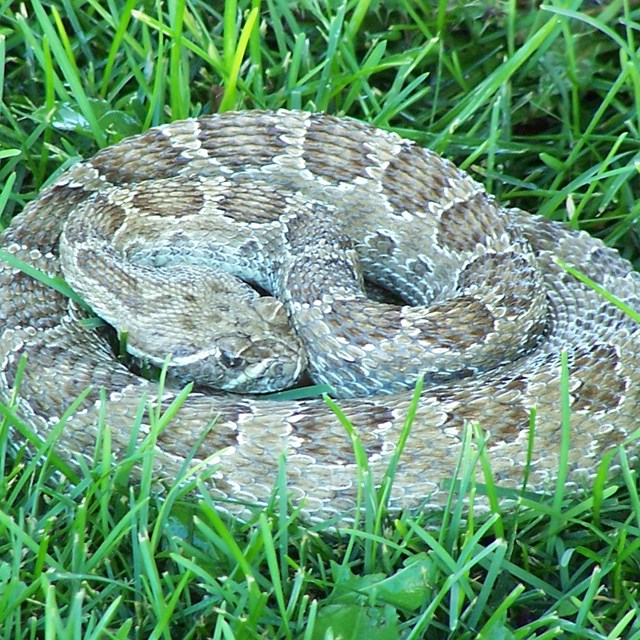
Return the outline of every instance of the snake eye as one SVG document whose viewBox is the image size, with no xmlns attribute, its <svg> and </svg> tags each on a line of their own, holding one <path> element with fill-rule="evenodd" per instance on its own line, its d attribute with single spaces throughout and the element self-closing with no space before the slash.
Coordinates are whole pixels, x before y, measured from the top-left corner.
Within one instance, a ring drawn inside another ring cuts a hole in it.
<svg viewBox="0 0 640 640">
<path fill-rule="evenodd" d="M 239 368 L 244 362 L 243 358 L 236 355 L 231 352 L 222 349 L 220 356 L 220 361 L 222 365 L 228 368 L 235 369 Z"/>
</svg>

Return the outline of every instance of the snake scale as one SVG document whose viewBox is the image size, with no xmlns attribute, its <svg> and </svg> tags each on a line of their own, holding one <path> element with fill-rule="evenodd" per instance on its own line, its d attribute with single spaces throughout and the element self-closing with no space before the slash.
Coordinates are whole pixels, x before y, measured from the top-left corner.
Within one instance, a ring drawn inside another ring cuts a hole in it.
<svg viewBox="0 0 640 640">
<path fill-rule="evenodd" d="M 353 512 L 358 481 L 352 437 L 323 399 L 275 400 L 252 394 L 292 385 L 305 369 L 314 381 L 331 384 L 358 437 L 376 483 L 380 483 L 398 445 L 419 375 L 426 381 L 409 437 L 399 461 L 389 503 L 392 509 L 441 506 L 462 445 L 465 424 L 477 423 L 488 434 L 486 446 L 497 485 L 518 489 L 528 472 L 528 490 L 546 491 L 557 476 L 561 437 L 561 351 L 567 352 L 571 413 L 568 483 L 573 486 L 594 475 L 603 456 L 631 436 L 640 423 L 640 327 L 622 311 L 557 264 L 558 258 L 588 275 L 630 307 L 640 309 L 640 275 L 613 250 L 583 232 L 519 210 L 500 207 L 478 183 L 444 159 L 399 136 L 350 119 L 284 110 L 236 112 L 175 122 L 122 141 L 64 172 L 14 219 L 2 235 L 2 250 L 51 276 L 63 276 L 104 320 L 127 334 L 131 353 L 159 365 L 169 353 L 175 366 L 165 387 L 127 368 L 114 354 L 104 330 L 86 323 L 84 309 L 8 262 L 0 263 L 0 399 L 15 417 L 46 438 L 65 416 L 55 447 L 70 460 L 93 457 L 100 422 L 110 427 L 112 451 L 118 459 L 149 434 L 150 413 L 169 407 L 188 378 L 198 383 L 156 438 L 156 478 L 171 483 L 188 458 L 210 469 L 210 491 L 228 511 L 246 517 L 248 506 L 269 500 L 284 452 L 290 497 L 309 519 L 324 519 Z M 398 299 L 374 300 L 381 290 L 391 290 Z M 24 356 L 27 364 L 17 386 L 17 370 Z M 530 451 L 530 423 L 533 408 L 536 422 Z M 72 402 L 88 389 L 81 403 L 69 413 Z M 141 428 L 131 436 L 136 416 Z"/>
</svg>

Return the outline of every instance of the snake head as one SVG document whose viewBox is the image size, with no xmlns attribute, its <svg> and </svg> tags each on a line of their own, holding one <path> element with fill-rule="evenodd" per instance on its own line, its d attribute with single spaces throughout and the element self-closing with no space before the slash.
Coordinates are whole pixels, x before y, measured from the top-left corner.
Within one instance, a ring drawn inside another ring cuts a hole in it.
<svg viewBox="0 0 640 640">
<path fill-rule="evenodd" d="M 176 380 L 189 381 L 214 389 L 239 393 L 268 393 L 283 390 L 295 384 L 307 366 L 306 355 L 298 339 L 290 327 L 282 304 L 272 297 L 239 301 L 232 314 L 228 315 L 229 309 L 212 308 L 202 309 L 197 323 L 193 323 L 193 317 L 174 312 L 170 318 L 164 317 L 165 323 L 153 323 L 153 331 L 142 334 L 129 333 L 127 349 L 131 354 L 158 367 L 162 367 L 167 355 L 171 356 L 167 369 L 168 375 Z M 189 325 L 190 331 L 182 330 Z"/>
</svg>

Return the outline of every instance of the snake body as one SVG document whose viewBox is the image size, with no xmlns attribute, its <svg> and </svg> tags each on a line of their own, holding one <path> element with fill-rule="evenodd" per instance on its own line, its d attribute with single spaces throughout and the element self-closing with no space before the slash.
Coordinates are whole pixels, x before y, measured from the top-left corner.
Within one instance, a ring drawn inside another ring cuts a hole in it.
<svg viewBox="0 0 640 640">
<path fill-rule="evenodd" d="M 295 111 L 246 111 L 175 122 L 126 140 L 67 170 L 17 217 L 2 234 L 2 250 L 50 276 L 64 276 L 102 318 L 129 335 L 131 352 L 158 365 L 172 355 L 174 380 L 162 386 L 122 365 L 101 330 L 87 325 L 83 309 L 7 261 L 0 265 L 0 398 L 14 417 L 45 438 L 65 419 L 56 447 L 69 458 L 92 457 L 100 424 L 110 428 L 112 452 L 119 458 L 150 433 L 150 414 L 169 408 L 178 397 L 183 378 L 198 382 L 154 440 L 157 479 L 171 482 L 187 461 L 210 469 L 209 489 L 226 510 L 246 517 L 248 506 L 268 501 L 284 453 L 290 497 L 308 518 L 321 519 L 352 513 L 359 485 L 352 437 L 323 398 L 281 401 L 248 394 L 290 385 L 306 367 L 313 379 L 334 386 L 341 410 L 353 426 L 376 483 L 380 483 L 397 449 L 418 377 L 426 379 L 408 439 L 400 457 L 389 502 L 392 509 L 442 506 L 468 424 L 478 424 L 487 434 L 486 447 L 498 485 L 518 489 L 527 475 L 529 491 L 547 491 L 557 476 L 562 437 L 561 352 L 567 353 L 571 410 L 567 481 L 574 485 L 595 474 L 604 454 L 625 441 L 640 425 L 640 327 L 617 306 L 567 272 L 558 259 L 582 271 L 631 308 L 640 308 L 640 275 L 614 251 L 587 234 L 519 210 L 500 207 L 479 184 L 447 161 L 401 137 L 352 120 Z M 374 302 L 363 291 L 363 280 L 397 293 L 399 303 Z M 279 298 L 256 294 L 256 285 Z M 160 289 L 156 277 L 169 282 L 168 290 Z M 82 403 L 69 409 L 83 391 Z"/>
</svg>

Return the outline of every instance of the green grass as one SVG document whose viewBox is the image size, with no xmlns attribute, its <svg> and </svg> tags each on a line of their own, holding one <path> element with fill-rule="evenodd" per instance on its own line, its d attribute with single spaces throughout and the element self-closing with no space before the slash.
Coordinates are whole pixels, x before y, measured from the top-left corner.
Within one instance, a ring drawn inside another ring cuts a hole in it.
<svg viewBox="0 0 640 640">
<path fill-rule="evenodd" d="M 515 2 L 328 2 L 265 0 L 212 3 L 185 0 L 163 3 L 106 0 L 0 3 L 0 207 L 0 229 L 66 166 L 123 137 L 171 119 L 235 108 L 302 108 L 354 116 L 394 130 L 453 159 L 485 183 L 501 200 L 589 230 L 640 266 L 638 175 L 640 124 L 640 63 L 637 47 L 640 12 L 635 3 L 550 2 L 544 9 L 525 9 Z M 463 501 L 455 496 L 443 513 L 382 519 L 384 496 L 373 492 L 362 469 L 364 515 L 358 527 L 340 532 L 302 522 L 279 496 L 248 525 L 221 517 L 204 490 L 197 504 L 187 495 L 194 483 L 169 488 L 162 497 L 154 490 L 150 447 L 112 466 L 107 431 L 97 444 L 94 466 L 65 475 L 50 441 L 41 446 L 35 462 L 9 442 L 7 417 L 0 427 L 0 639 L 55 638 L 332 638 L 640 639 L 640 507 L 633 465 L 623 457 L 622 474 L 613 482 L 601 475 L 587 494 L 573 497 L 562 490 L 545 503 L 525 496 L 516 512 L 464 519 Z M 458 477 L 471 502 L 482 489 L 473 483 L 471 446 L 457 465 Z M 133 461 L 142 465 L 142 480 L 130 487 L 127 481 Z M 489 483 L 486 490 L 495 504 L 498 491 Z M 273 484 L 283 488 L 285 468 Z"/>
</svg>

